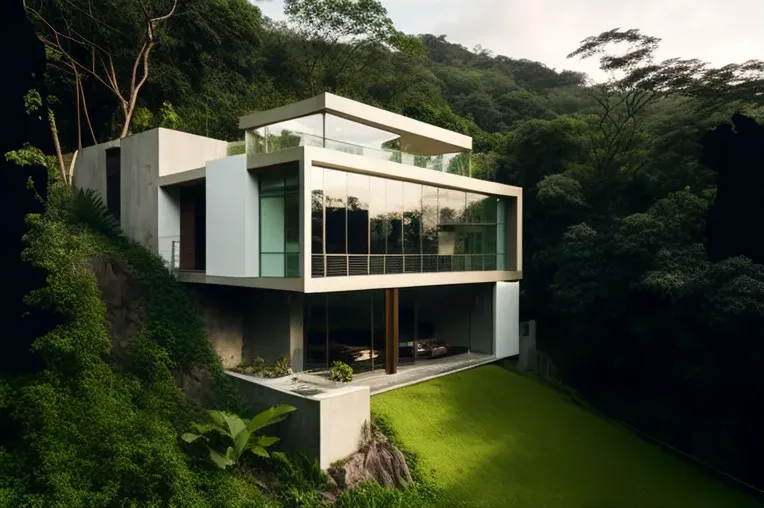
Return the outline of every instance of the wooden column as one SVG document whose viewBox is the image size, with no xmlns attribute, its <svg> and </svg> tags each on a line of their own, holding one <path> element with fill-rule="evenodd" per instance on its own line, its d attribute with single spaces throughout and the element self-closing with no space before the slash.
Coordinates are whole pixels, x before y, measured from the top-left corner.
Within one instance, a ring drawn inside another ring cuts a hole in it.
<svg viewBox="0 0 764 508">
<path fill-rule="evenodd" d="M 399 289 L 385 289 L 385 339 L 386 361 L 386 374 L 396 374 L 398 365 L 399 341 Z"/>
</svg>

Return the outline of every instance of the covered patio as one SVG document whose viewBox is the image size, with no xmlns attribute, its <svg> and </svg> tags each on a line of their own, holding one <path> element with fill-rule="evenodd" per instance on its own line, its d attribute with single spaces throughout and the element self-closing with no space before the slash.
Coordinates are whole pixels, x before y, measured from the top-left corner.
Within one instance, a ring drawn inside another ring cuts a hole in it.
<svg viewBox="0 0 764 508">
<path fill-rule="evenodd" d="M 496 360 L 495 355 L 471 352 L 458 355 L 430 360 L 426 362 L 408 365 L 400 365 L 396 374 L 387 374 L 377 371 L 357 374 L 347 386 L 368 386 L 372 395 L 414 384 L 493 362 Z"/>
</svg>

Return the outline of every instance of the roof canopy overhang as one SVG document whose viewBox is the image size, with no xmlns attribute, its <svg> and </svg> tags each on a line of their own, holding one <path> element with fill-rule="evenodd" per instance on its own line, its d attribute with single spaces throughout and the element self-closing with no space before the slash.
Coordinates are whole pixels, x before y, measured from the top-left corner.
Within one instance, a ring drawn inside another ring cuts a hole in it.
<svg viewBox="0 0 764 508">
<path fill-rule="evenodd" d="M 378 108 L 328 93 L 324 93 L 306 100 L 261 112 L 255 112 L 240 118 L 239 128 L 244 130 L 262 127 L 318 113 L 329 113 L 355 122 L 399 135 L 404 151 L 416 155 L 435 155 L 468 151 L 472 149 L 472 138 L 468 136 L 438 127 Z"/>
</svg>

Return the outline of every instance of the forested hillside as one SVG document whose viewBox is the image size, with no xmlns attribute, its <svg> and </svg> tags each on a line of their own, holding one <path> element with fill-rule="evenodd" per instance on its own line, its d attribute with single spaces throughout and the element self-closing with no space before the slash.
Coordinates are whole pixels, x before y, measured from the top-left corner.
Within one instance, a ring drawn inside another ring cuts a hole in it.
<svg viewBox="0 0 764 508">
<path fill-rule="evenodd" d="M 27 13 L 48 50 L 47 93 L 41 100 L 54 111 L 63 152 L 160 125 L 227 140 L 241 139 L 237 117 L 329 91 L 471 135 L 475 140 L 474 175 L 524 188 L 524 271 L 522 317 L 537 320 L 539 346 L 554 358 L 562 377 L 600 409 L 761 488 L 764 465 L 764 368 L 764 237 L 756 230 L 764 214 L 764 129 L 764 65 L 760 61 L 712 69 L 686 55 L 658 64 L 652 58 L 660 41 L 633 30 L 615 30 L 594 36 L 571 50 L 571 58 L 597 58 L 613 78 L 595 86 L 578 72 L 557 72 L 540 63 L 465 48 L 441 36 L 400 34 L 376 0 L 286 0 L 286 23 L 264 19 L 256 5 L 243 0 L 147 0 L 142 4 L 111 0 L 27 1 Z"/>
</svg>

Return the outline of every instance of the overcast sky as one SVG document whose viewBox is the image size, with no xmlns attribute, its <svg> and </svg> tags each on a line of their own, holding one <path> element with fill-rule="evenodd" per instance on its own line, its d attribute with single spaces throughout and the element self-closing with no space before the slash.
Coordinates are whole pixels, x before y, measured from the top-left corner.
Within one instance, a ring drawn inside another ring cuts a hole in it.
<svg viewBox="0 0 764 508">
<path fill-rule="evenodd" d="M 753 59 L 764 59 L 764 0 L 382 0 L 397 28 L 408 34 L 430 33 L 437 35 L 445 34 L 448 40 L 472 48 L 478 43 L 497 54 L 540 61 L 552 68 L 579 70 L 599 79 L 596 62 L 567 60 L 566 55 L 575 49 L 581 39 L 614 28 L 639 28 L 643 33 L 663 38 L 658 56 L 662 59 L 671 57 L 698 58 L 717 66 Z M 283 2 L 279 0 L 257 0 L 257 4 L 266 16 L 283 20 Z"/>
</svg>

